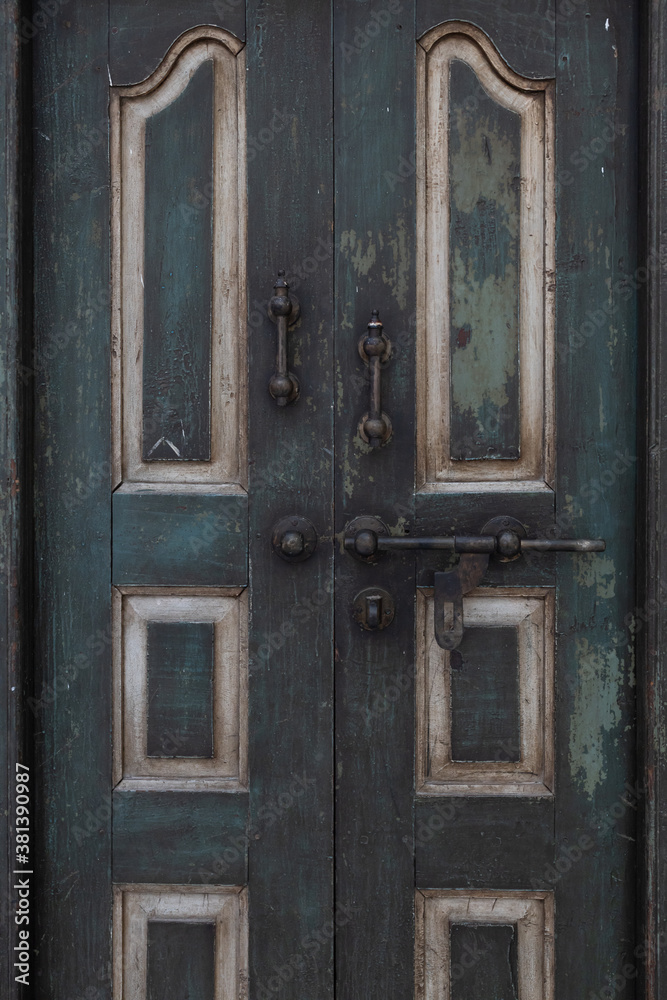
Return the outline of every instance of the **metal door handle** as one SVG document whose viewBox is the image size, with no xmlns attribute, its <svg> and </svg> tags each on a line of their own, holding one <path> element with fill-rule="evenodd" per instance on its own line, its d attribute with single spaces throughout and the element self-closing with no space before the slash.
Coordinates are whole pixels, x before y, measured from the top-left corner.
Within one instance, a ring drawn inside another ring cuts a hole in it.
<svg viewBox="0 0 667 1000">
<path fill-rule="evenodd" d="M 522 523 L 508 517 L 496 517 L 485 524 L 480 535 L 433 536 L 420 538 L 402 537 L 390 537 L 386 526 L 377 518 L 364 516 L 355 519 L 347 526 L 344 544 L 346 550 L 362 561 L 374 563 L 384 552 L 418 550 L 443 550 L 462 554 L 458 563 L 452 570 L 434 573 L 434 623 L 436 640 L 443 649 L 451 650 L 459 646 L 463 633 L 463 596 L 479 585 L 487 570 L 491 555 L 495 555 L 502 561 L 513 561 L 526 551 L 543 552 L 564 551 L 584 553 L 605 551 L 606 543 L 601 539 L 528 539 Z"/>
<path fill-rule="evenodd" d="M 361 419 L 358 426 L 359 433 L 363 440 L 373 448 L 377 448 L 388 441 L 391 436 L 392 428 L 390 418 L 382 411 L 381 392 L 381 366 L 388 361 L 391 355 L 391 343 L 384 333 L 378 310 L 373 310 L 366 332 L 359 340 L 358 347 L 362 360 L 370 366 L 370 409 Z"/>
<path fill-rule="evenodd" d="M 285 271 L 280 269 L 274 288 L 274 295 L 269 302 L 268 315 L 277 326 L 277 346 L 275 372 L 268 383 L 269 392 L 279 406 L 283 407 L 296 401 L 299 395 L 299 384 L 296 376 L 287 370 L 287 329 L 297 323 L 300 315 L 300 305 L 295 296 L 289 294 L 289 285 L 285 279 Z"/>
</svg>

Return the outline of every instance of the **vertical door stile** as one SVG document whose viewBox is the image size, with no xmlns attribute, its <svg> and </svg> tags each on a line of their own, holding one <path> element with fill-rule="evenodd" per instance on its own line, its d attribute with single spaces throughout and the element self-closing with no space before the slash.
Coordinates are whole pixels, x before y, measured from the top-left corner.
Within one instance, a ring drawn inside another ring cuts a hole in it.
<svg viewBox="0 0 667 1000">
<path fill-rule="evenodd" d="M 393 1 L 381 7 L 354 3 L 334 4 L 334 108 L 336 147 L 336 317 L 335 321 L 336 393 L 336 531 L 341 532 L 349 520 L 363 514 L 382 518 L 393 534 L 407 534 L 413 526 L 414 455 L 415 227 L 414 124 L 415 80 L 414 3 Z M 414 560 L 410 553 L 369 567 L 340 552 L 336 572 L 336 890 L 338 903 L 349 909 L 349 918 L 336 932 L 337 986 L 341 997 L 412 996 L 413 987 L 414 910 L 413 827 L 414 691 Z M 393 437 L 375 450 L 361 439 L 357 425 L 369 406 L 368 368 L 360 357 L 358 345 L 376 308 L 392 347 L 392 357 L 382 370 L 382 408 L 392 421 Z M 363 631 L 352 620 L 356 594 L 367 587 L 385 587 L 398 608 L 394 622 L 382 632 Z"/>
<path fill-rule="evenodd" d="M 332 601 L 332 455 L 332 227 L 331 25 L 329 5 L 305 0 L 250 0 L 247 6 L 248 152 L 249 454 L 251 624 L 250 629 L 249 722 L 250 821 L 249 858 L 250 995 L 254 998 L 283 995 L 324 999 L 333 995 L 332 775 Z M 300 397 L 295 403 L 279 408 L 267 388 L 276 355 L 276 325 L 267 318 L 267 303 L 281 268 L 301 305 L 301 319 L 289 329 L 287 367 L 299 379 Z M 307 560 L 290 566 L 271 550 L 272 525 L 287 515 L 307 517 L 319 535 L 316 552 Z"/>
<path fill-rule="evenodd" d="M 636 202 L 637 182 L 637 11 L 626 4 L 599 0 L 557 19 L 556 170 L 560 183 L 557 240 L 557 398 L 559 433 L 557 457 L 557 523 L 568 533 L 590 532 L 608 540 L 604 556 L 589 564 L 567 556 L 557 562 L 556 844 L 555 857 L 559 864 L 584 836 L 592 845 L 556 884 L 556 995 L 601 995 L 628 964 L 640 964 L 633 955 L 634 941 L 636 804 L 646 792 L 635 785 L 635 703 L 632 610 L 635 606 L 634 570 L 636 446 L 637 282 Z"/>
</svg>

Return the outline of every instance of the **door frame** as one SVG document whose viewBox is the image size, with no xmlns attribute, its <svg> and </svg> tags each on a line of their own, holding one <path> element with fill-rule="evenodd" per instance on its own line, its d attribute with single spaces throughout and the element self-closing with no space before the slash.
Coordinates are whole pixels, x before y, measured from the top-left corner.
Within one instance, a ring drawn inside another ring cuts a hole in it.
<svg viewBox="0 0 667 1000">
<path fill-rule="evenodd" d="M 637 547 L 638 589 L 633 616 L 638 658 L 638 779 L 643 790 L 640 818 L 638 942 L 649 944 L 639 969 L 640 997 L 656 1000 L 667 994 L 667 709 L 667 615 L 663 614 L 667 584 L 667 268 L 659 265 L 667 263 L 667 2 L 652 0 L 641 8 L 640 78 L 640 265 L 635 280 L 640 302 L 640 328 L 646 332 L 640 343 L 638 455 L 640 459 Z M 30 765 L 30 713 L 26 707 L 30 691 L 32 664 L 30 645 L 33 588 L 31 468 L 31 433 L 33 400 L 31 307 L 31 240 L 29 215 L 31 146 L 31 31 L 35 30 L 27 0 L 4 0 L 0 8 L 0 193 L 3 265 L 0 282 L 0 370 L 3 380 L 3 419 L 0 435 L 3 471 L 0 535 L 0 689 L 3 693 L 5 739 L 1 742 L 2 801 L 12 807 L 16 760 Z M 0 936 L 13 942 L 15 928 L 10 824 L 0 826 Z M 0 960 L 0 992 L 10 1000 L 21 996 L 8 949 Z"/>
</svg>

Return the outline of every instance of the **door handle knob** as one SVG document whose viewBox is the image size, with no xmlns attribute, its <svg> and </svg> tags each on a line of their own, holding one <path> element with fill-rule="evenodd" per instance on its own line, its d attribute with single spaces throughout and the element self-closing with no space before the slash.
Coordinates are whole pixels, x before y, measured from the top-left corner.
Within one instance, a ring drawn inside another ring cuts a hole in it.
<svg viewBox="0 0 667 1000">
<path fill-rule="evenodd" d="M 303 561 L 309 558 L 315 550 L 317 545 L 317 533 L 315 527 L 307 518 L 297 515 L 290 515 L 281 518 L 272 528 L 272 546 L 277 555 L 287 562 L 295 563 Z"/>
<path fill-rule="evenodd" d="M 278 406 L 283 407 L 296 401 L 299 395 L 299 384 L 295 375 L 287 370 L 287 329 L 297 323 L 300 315 L 300 304 L 295 296 L 289 294 L 289 285 L 285 278 L 285 270 L 280 270 L 274 288 L 274 294 L 269 303 L 268 314 L 277 327 L 277 342 L 275 371 L 269 382 L 268 389 Z"/>
<path fill-rule="evenodd" d="M 515 519 L 507 517 L 494 518 L 485 524 L 480 535 L 462 535 L 414 537 L 391 537 L 384 523 L 375 517 L 363 516 L 355 519 L 347 526 L 344 541 L 345 550 L 362 561 L 374 563 L 386 552 L 396 552 L 420 550 L 442 550 L 461 554 L 458 563 L 452 570 L 434 573 L 434 624 L 436 640 L 442 649 L 452 650 L 460 644 L 463 634 L 463 596 L 479 585 L 487 570 L 491 556 L 496 556 L 502 561 L 514 561 L 524 552 L 552 552 L 563 551 L 585 553 L 605 551 L 606 543 L 601 539 L 528 539 L 523 525 Z"/>
<path fill-rule="evenodd" d="M 381 365 L 387 363 L 391 355 L 391 343 L 384 333 L 378 310 L 373 310 L 366 332 L 359 340 L 358 347 L 361 358 L 369 365 L 370 377 L 370 410 L 362 416 L 358 426 L 358 431 L 362 439 L 373 448 L 378 448 L 390 439 L 392 432 L 391 422 L 387 414 L 382 411 L 381 386 Z"/>
</svg>

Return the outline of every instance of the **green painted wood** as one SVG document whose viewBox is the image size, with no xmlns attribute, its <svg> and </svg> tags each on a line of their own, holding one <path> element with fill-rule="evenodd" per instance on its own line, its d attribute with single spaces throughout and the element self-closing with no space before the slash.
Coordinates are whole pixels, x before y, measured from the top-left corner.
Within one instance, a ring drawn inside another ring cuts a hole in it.
<svg viewBox="0 0 667 1000">
<path fill-rule="evenodd" d="M 261 836 L 251 836 L 249 851 L 249 995 L 256 998 L 283 994 L 293 1000 L 326 1000 L 333 996 L 332 937 L 336 925 L 351 918 L 333 906 L 332 710 L 334 651 L 332 631 L 333 560 L 332 459 L 333 284 L 332 270 L 333 155 L 331 5 L 304 0 L 249 0 L 247 8 L 248 156 L 249 445 L 250 551 L 252 610 L 250 625 L 249 758 L 251 823 Z M 266 305 L 280 268 L 284 268 L 301 303 L 301 321 L 288 335 L 288 364 L 300 381 L 301 395 L 297 403 L 279 410 L 266 389 L 275 364 L 276 326 L 266 318 Z M 271 528 L 278 518 L 291 513 L 307 515 L 319 533 L 318 551 L 307 561 L 290 566 L 270 551 Z M 276 109 L 284 114 L 285 129 L 271 132 Z"/>
<path fill-rule="evenodd" d="M 667 989 L 665 951 L 658 943 L 667 939 L 667 809 L 664 802 L 667 777 L 667 745 L 664 707 L 667 702 L 667 678 L 664 667 L 667 650 L 667 619 L 659 612 L 667 585 L 666 517 L 667 511 L 667 466 L 664 461 L 667 406 L 667 375 L 665 371 L 667 324 L 667 272 L 658 263 L 667 259 L 667 110 L 662 96 L 667 85 L 667 8 L 655 0 L 646 6 L 640 58 L 644 67 L 640 91 L 646 95 L 647 118 L 642 175 L 643 197 L 640 212 L 640 232 L 649 273 L 641 321 L 646 324 L 647 336 L 640 354 L 640 388 L 646 400 L 646 420 L 640 427 L 638 452 L 642 466 L 640 474 L 638 552 L 638 605 L 645 610 L 638 623 L 638 662 L 644 666 L 638 673 L 639 739 L 640 775 L 650 793 L 643 796 L 641 811 L 641 884 L 639 906 L 640 940 L 650 941 L 650 949 L 639 969 L 638 995 L 662 996 Z"/>
<path fill-rule="evenodd" d="M 173 42 L 184 32 L 194 26 L 208 24 L 222 27 L 243 40 L 245 36 L 245 0 L 188 0 L 187 5 L 178 0 L 110 0 L 109 70 L 113 84 L 118 86 L 134 84 L 146 79 L 157 67 Z"/>
<path fill-rule="evenodd" d="M 480 1000 L 485 997 L 494 1000 L 518 1000 L 519 992 L 517 953 L 517 930 L 515 925 L 465 924 L 457 923 L 450 926 L 450 980 L 451 1000 Z"/>
<path fill-rule="evenodd" d="M 635 902 L 636 812 L 626 785 L 635 786 L 635 730 L 634 642 L 626 617 L 636 605 L 634 560 L 636 468 L 636 360 L 639 339 L 636 308 L 637 239 L 638 7 L 623 2 L 596 0 L 573 10 L 557 22 L 556 173 L 558 179 L 556 285 L 557 343 L 564 345 L 557 359 L 558 480 L 557 510 L 571 516 L 573 535 L 605 537 L 608 550 L 595 564 L 564 555 L 557 560 L 556 759 L 556 857 L 584 832 L 594 834 L 596 843 L 556 884 L 556 995 L 599 996 L 630 961 L 637 968 Z M 619 137 L 601 146 L 600 135 L 609 124 Z M 636 993 L 634 977 L 624 985 L 628 999 Z M 583 950 L 581 944 L 592 925 L 598 928 Z M 600 148 L 592 161 L 580 151 Z M 628 462 L 617 462 L 617 454 L 632 456 Z M 576 157 L 589 164 L 580 171 Z"/>
<path fill-rule="evenodd" d="M 24 444 L 31 434 L 31 389 L 33 366 L 27 334 L 31 327 L 27 304 L 28 283 L 21 270 L 29 264 L 28 243 L 22 231 L 24 218 L 21 204 L 27 182 L 29 102 L 25 90 L 29 72 L 25 48 L 21 43 L 21 4 L 11 1 L 0 8 L 0 150 L 0 230 L 2 234 L 0 278 L 0 382 L 3 403 L 0 436 L 0 460 L 2 471 L 0 514 L 0 689 L 3 708 L 3 738 L 0 742 L 0 804 L 7 817 L 0 830 L 0 937 L 5 944 L 0 955 L 0 994 L 8 1000 L 16 1000 L 26 989 L 14 978 L 23 971 L 13 967 L 20 930 L 27 930 L 15 923 L 17 899 L 14 850 L 12 815 L 16 798 L 16 763 L 31 765 L 30 715 L 25 709 L 25 697 L 30 695 L 27 649 L 32 617 L 29 597 L 31 553 L 27 527 L 31 522 L 30 456 Z"/>
<path fill-rule="evenodd" d="M 160 493 L 148 490 L 135 493 L 116 492 L 113 497 L 113 581 L 115 585 L 186 586 L 246 586 L 247 579 L 247 497 L 237 495 L 178 493 L 176 486 L 173 493 Z"/>
<path fill-rule="evenodd" d="M 147 930 L 147 1000 L 165 1000 L 166 996 L 173 1000 L 215 1000 L 215 943 L 216 929 L 214 923 L 192 923 L 149 920 Z"/>
<path fill-rule="evenodd" d="M 146 121 L 144 271 L 143 412 L 143 460 L 209 461 L 211 446 L 212 254 L 213 207 L 211 199 L 200 200 L 203 192 L 212 190 L 213 164 L 213 96 L 214 72 L 212 60 L 199 66 L 180 97 Z"/>
<path fill-rule="evenodd" d="M 530 78 L 553 78 L 555 71 L 555 28 L 557 22 L 569 16 L 571 0 L 505 0 L 501 3 L 495 3 L 489 0 L 417 0 L 416 37 L 420 37 L 430 28 L 446 20 L 459 20 L 471 22 L 486 32 L 509 65 L 517 72 Z"/>
<path fill-rule="evenodd" d="M 248 797 L 246 793 L 224 792 L 123 790 L 117 787 L 113 793 L 113 881 L 122 883 L 243 884 L 247 881 L 247 823 Z"/>
<path fill-rule="evenodd" d="M 451 699 L 451 737 L 452 759 L 458 761 L 518 761 L 520 757 L 520 737 L 518 655 L 518 640 L 516 627 L 467 627 L 457 651 L 450 653 Z"/>
<path fill-rule="evenodd" d="M 147 755 L 155 757 L 213 757 L 213 727 L 214 625 L 209 622 L 149 622 L 147 626 Z M 178 747 L 174 748 L 173 733 L 178 733 Z"/>
<path fill-rule="evenodd" d="M 559 869 L 563 869 L 566 875 L 576 866 L 565 852 L 557 857 L 554 853 L 554 803 L 552 798 L 516 798 L 504 796 L 452 797 L 429 797 L 417 798 L 415 824 L 415 877 L 418 888 L 553 889 L 564 877 Z M 573 844 L 582 856 L 593 850 L 596 839 L 591 834 L 582 846 Z M 582 837 L 590 831 L 578 831 Z"/>
<path fill-rule="evenodd" d="M 336 316 L 335 320 L 336 394 L 336 530 L 341 531 L 348 519 L 361 514 L 378 515 L 397 533 L 414 527 L 414 339 L 382 371 L 383 408 L 392 420 L 394 436 L 386 446 L 372 452 L 359 438 L 356 425 L 369 406 L 369 383 L 356 346 L 376 307 L 386 334 L 394 343 L 409 328 L 415 312 L 415 177 L 410 174 L 404 183 L 392 185 L 386 179 L 414 156 L 415 59 L 414 4 L 410 0 L 374 5 L 351 2 L 334 3 L 334 128 L 336 139 Z M 354 907 L 354 917 L 338 930 L 336 941 L 337 991 L 349 1000 L 413 996 L 414 909 L 413 814 L 414 699 L 412 657 L 414 636 L 415 562 L 411 555 L 391 557 L 375 568 L 363 565 L 339 552 L 336 569 L 336 890 L 338 902 Z M 365 587 L 380 584 L 390 590 L 398 610 L 393 624 L 381 633 L 364 632 L 350 620 L 355 595 Z"/>
<path fill-rule="evenodd" d="M 521 117 L 490 99 L 471 67 L 456 59 L 450 69 L 449 159 L 450 193 L 449 267 L 450 285 L 450 404 L 451 458 L 456 460 L 495 459 L 516 459 L 520 456 L 519 353 L 519 246 L 521 151 Z"/>
<path fill-rule="evenodd" d="M 511 516 L 519 519 L 525 526 L 529 537 L 555 537 L 554 532 L 566 533 L 570 524 L 564 518 L 561 527 L 555 523 L 554 512 L 555 494 L 547 489 L 539 492 L 522 492 L 519 497 L 506 492 L 451 494 L 445 495 L 418 493 L 415 498 L 417 525 L 420 534 L 466 533 L 473 534 L 480 532 L 487 521 L 496 516 Z"/>
<path fill-rule="evenodd" d="M 34 110 L 32 120 L 34 204 L 32 219 L 35 252 L 34 301 L 35 357 L 39 364 L 35 380 L 35 537 L 36 561 L 34 637 L 36 739 L 34 800 L 40 813 L 34 828 L 34 867 L 40 877 L 39 900 L 34 899 L 35 940 L 39 940 L 39 973 L 32 978 L 37 1000 L 69 1000 L 93 984 L 99 1000 L 110 1000 L 111 919 L 109 781 L 111 776 L 110 517 L 109 223 L 108 82 L 108 26 L 106 6 L 92 0 L 79 0 L 54 16 L 44 13 L 45 22 L 31 41 Z M 83 830 L 88 812 L 93 816 L 95 835 L 73 836 L 76 826 Z M 97 140 L 79 154 L 81 141 L 97 128 Z M 80 483 L 91 484 L 84 499 L 78 499 Z"/>
</svg>

